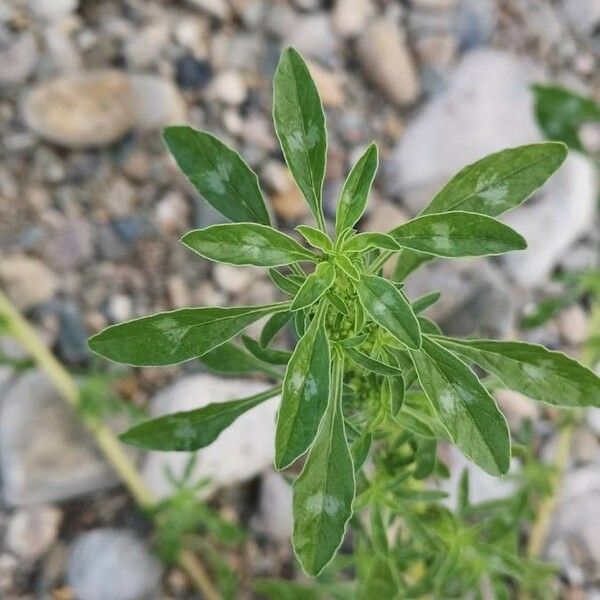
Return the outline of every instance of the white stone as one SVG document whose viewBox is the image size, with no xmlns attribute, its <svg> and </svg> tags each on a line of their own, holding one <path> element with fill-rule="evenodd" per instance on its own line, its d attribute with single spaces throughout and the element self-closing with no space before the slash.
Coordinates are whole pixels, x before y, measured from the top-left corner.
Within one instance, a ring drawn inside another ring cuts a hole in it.
<svg viewBox="0 0 600 600">
<path fill-rule="evenodd" d="M 77 9 L 78 5 L 78 0 L 29 0 L 29 8 L 36 17 L 50 21 L 62 19 Z"/>
<path fill-rule="evenodd" d="M 0 50 L 0 83 L 5 84 L 11 84 L 20 83 L 27 79 L 34 70 L 38 56 L 35 38 L 30 31 L 21 35 L 4 49 Z"/>
<path fill-rule="evenodd" d="M 58 530 L 62 517 L 61 510 L 51 505 L 41 504 L 43 505 L 34 505 L 16 510 L 10 517 L 6 533 L 6 547 L 17 556 L 26 561 L 35 561 L 46 553 L 51 547 L 58 535 Z"/>
<path fill-rule="evenodd" d="M 575 304 L 562 310 L 558 316 L 558 325 L 561 335 L 570 345 L 575 346 L 582 344 L 587 340 L 589 333 L 588 315 L 580 304 Z"/>
<path fill-rule="evenodd" d="M 34 88 L 25 98 L 22 108 L 23 117 L 28 126 L 44 138 L 55 143 L 72 148 L 79 148 L 99 146 L 111 143 L 123 136 L 135 124 L 134 97 L 127 77 L 118 71 L 106 70 L 66 76 L 45 82 Z"/>
<path fill-rule="evenodd" d="M 93 530 L 80 534 L 72 545 L 67 567 L 67 581 L 77 600 L 139 600 L 156 596 L 162 572 L 162 568 L 158 560 L 150 554 L 140 539 L 130 531 L 123 529 L 103 528 Z"/>
<path fill-rule="evenodd" d="M 218 488 L 237 484 L 252 478 L 272 465 L 274 458 L 274 432 L 275 416 L 279 401 L 278 397 L 263 403 L 242 415 L 209 446 L 199 451 L 192 478 L 209 478 L 210 484 L 201 492 L 206 495 Z M 268 388 L 267 384 L 258 381 L 239 379 L 225 379 L 205 374 L 186 376 L 159 393 L 151 402 L 151 413 L 153 417 L 176 412 L 192 410 L 209 404 L 247 397 L 259 393 Z M 162 498 L 172 493 L 172 487 L 164 475 L 166 467 L 176 474 L 182 473 L 190 454 L 178 452 L 151 452 L 147 456 L 142 472 L 147 485 L 158 496 Z"/>
<path fill-rule="evenodd" d="M 71 409 L 60 396 L 46 376 L 37 371 L 29 371 L 10 389 L 3 399 L 0 408 L 0 465 L 3 483 L 3 494 L 6 502 L 12 505 L 21 505 L 66 499 L 114 485 L 117 480 L 115 474 L 96 449 L 90 436 L 83 428 Z"/>
<path fill-rule="evenodd" d="M 297 16 L 287 31 L 283 44 L 285 46 L 291 46 L 295 48 L 306 57 L 318 59 L 325 63 L 330 62 L 337 52 L 338 48 L 338 40 L 333 31 L 330 18 L 327 13 L 320 12 L 299 16 Z"/>
<path fill-rule="evenodd" d="M 259 503 L 259 511 L 256 526 L 258 530 L 275 540 L 284 542 L 289 540 L 293 530 L 292 497 L 292 490 L 291 485 L 284 477 L 269 469 L 263 475 L 261 479 Z"/>
<path fill-rule="evenodd" d="M 589 35 L 593 33 L 594 29 L 600 20 L 600 2 L 597 0 L 564 0 L 563 8 L 568 20 L 575 29 L 580 33 L 585 35 Z"/>
<path fill-rule="evenodd" d="M 224 71 L 216 76 L 209 88 L 209 94 L 215 97 L 219 100 L 227 104 L 237 106 L 243 103 L 247 95 L 247 86 L 241 74 L 235 71 Z"/>
<path fill-rule="evenodd" d="M 359 38 L 357 46 L 357 53 L 364 75 L 382 90 L 381 91 L 393 102 L 401 106 L 409 105 L 416 101 L 420 93 L 421 87 L 418 73 L 411 54 L 406 42 L 405 35 L 392 20 L 381 18 L 370 23 Z"/>
<path fill-rule="evenodd" d="M 257 277 L 258 273 L 257 269 L 250 267 L 244 267 L 234 266 L 223 263 L 218 263 L 213 270 L 213 277 L 219 288 L 228 293 L 233 294 L 239 294 L 248 288 Z"/>
<path fill-rule="evenodd" d="M 477 50 L 466 54 L 452 75 L 447 90 L 428 104 L 417 118 L 410 123 L 386 166 L 386 190 L 389 194 L 401 196 L 413 213 L 420 211 L 449 178 L 466 165 L 496 151 L 542 140 L 533 117 L 533 100 L 529 84 L 544 78 L 537 68 L 509 53 L 493 50 Z M 573 153 L 558 173 L 554 175 L 538 194 L 540 200 L 510 213 L 505 219 L 527 238 L 529 249 L 507 257 L 506 266 L 509 273 L 522 285 L 534 285 L 543 281 L 571 243 L 588 231 L 592 223 L 591 215 L 595 205 L 596 187 L 594 168 L 587 159 Z"/>
<path fill-rule="evenodd" d="M 154 75 L 133 75 L 129 78 L 134 98 L 134 124 L 136 128 L 146 131 L 154 131 L 159 130 L 168 125 L 181 124 L 187 121 L 187 109 L 185 101 L 176 86 L 170 80 Z"/>
<path fill-rule="evenodd" d="M 374 7 L 371 0 L 336 0 L 332 14 L 332 23 L 334 28 L 342 37 L 347 38 L 353 37 L 361 33 L 365 27 L 369 19 L 374 14 Z"/>
<path fill-rule="evenodd" d="M 53 297 L 58 288 L 58 279 L 55 274 L 38 259 L 18 255 L 3 257 L 0 261 L 0 281 L 17 308 L 24 311 L 49 300 Z"/>
<path fill-rule="evenodd" d="M 203 11 L 219 19 L 224 20 L 228 19 L 231 15 L 231 8 L 225 0 L 187 0 L 190 4 L 197 7 Z"/>
</svg>

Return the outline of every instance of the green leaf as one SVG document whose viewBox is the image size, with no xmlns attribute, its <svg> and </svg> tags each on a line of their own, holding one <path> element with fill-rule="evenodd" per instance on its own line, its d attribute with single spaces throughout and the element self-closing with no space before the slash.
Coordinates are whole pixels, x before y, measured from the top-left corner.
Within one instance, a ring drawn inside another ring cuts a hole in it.
<svg viewBox="0 0 600 600">
<path fill-rule="evenodd" d="M 175 126 L 164 129 L 164 139 L 169 149 L 181 169 L 203 197 L 217 210 L 231 221 L 238 222 L 253 222 L 269 225 L 270 219 L 259 186 L 257 176 L 234 150 L 230 149 L 218 139 L 209 133 L 197 131 L 187 126 Z"/>
<path fill-rule="evenodd" d="M 397 252 L 401 250 L 401 248 L 395 240 L 389 234 L 374 232 L 367 232 L 358 234 L 348 239 L 343 247 L 344 252 L 363 252 L 368 249 L 375 248 L 394 251 Z"/>
<path fill-rule="evenodd" d="M 335 262 L 338 267 L 349 277 L 355 281 L 358 281 L 360 278 L 360 272 L 357 268 L 348 257 L 342 254 L 335 255 Z"/>
<path fill-rule="evenodd" d="M 230 342 L 227 342 L 202 355 L 199 360 L 207 367 L 211 370 L 220 373 L 235 375 L 250 373 L 258 371 L 267 373 L 272 376 L 275 374 L 271 369 L 260 360 L 235 344 Z"/>
<path fill-rule="evenodd" d="M 421 347 L 421 334 L 417 319 L 409 303 L 401 292 L 390 282 L 382 278 L 374 276 L 363 276 L 356 288 L 362 306 L 371 319 L 387 331 L 396 339 L 410 348 L 417 349 Z"/>
<path fill-rule="evenodd" d="M 329 394 L 330 374 L 330 354 L 329 345 L 322 321 L 322 309 L 314 318 L 303 336 L 298 343 L 289 361 L 284 378 L 281 405 L 277 417 L 275 447 L 275 465 L 278 470 L 287 467 L 306 451 L 315 438 L 318 426 L 326 407 Z"/>
<path fill-rule="evenodd" d="M 508 149 L 492 154 L 464 168 L 448 182 L 434 198 L 423 214 L 441 213 L 451 211 L 467 211 L 492 216 L 497 216 L 520 205 L 558 169 L 567 156 L 567 149 L 562 143 L 544 142 Z"/>
<path fill-rule="evenodd" d="M 405 249 L 398 255 L 398 257 L 394 269 L 393 276 L 393 280 L 397 282 L 402 282 L 413 272 L 426 262 L 431 261 L 434 257 L 429 254 L 425 254 Z"/>
<path fill-rule="evenodd" d="M 322 600 L 323 596 L 315 587 L 281 579 L 258 579 L 253 582 L 252 586 L 255 592 L 271 600 Z"/>
<path fill-rule="evenodd" d="M 565 143 L 572 148 L 579 151 L 585 151 L 579 136 L 579 128 L 586 122 L 600 122 L 600 107 L 593 99 L 584 97 L 562 87 L 550 85 L 533 85 L 533 89 L 535 101 L 535 115 L 539 125 L 548 139 L 557 140 Z"/>
<path fill-rule="evenodd" d="M 507 473 L 510 461 L 510 438 L 506 421 L 490 395 L 467 365 L 437 343 L 425 337 L 421 352 L 410 352 L 422 387 L 437 411 L 439 417 L 454 443 L 466 456 L 490 474 L 497 475 Z"/>
<path fill-rule="evenodd" d="M 521 342 L 508 342 L 485 340 L 457 340 L 449 338 L 438 338 L 438 342 L 467 360 L 474 362 L 497 377 L 507 388 L 517 391 L 531 398 L 557 406 L 574 407 L 595 406 L 600 408 L 600 378 L 591 371 L 574 360 L 559 352 L 549 350 L 539 345 Z"/>
<path fill-rule="evenodd" d="M 422 252 L 444 257 L 484 256 L 500 254 L 512 251 L 525 249 L 527 245 L 523 237 L 508 226 L 490 217 L 470 212 L 457 211 L 438 214 L 429 214 L 419 217 L 390 231 L 388 235 L 401 246 Z"/>
<path fill-rule="evenodd" d="M 336 235 L 339 236 L 344 229 L 354 227 L 362 215 L 366 206 L 369 192 L 378 167 L 378 152 L 377 147 L 373 142 L 367 149 L 351 170 L 344 184 L 339 201 L 336 214 Z"/>
<path fill-rule="evenodd" d="M 332 252 L 334 248 L 333 243 L 326 233 L 316 228 L 306 225 L 300 225 L 295 228 L 307 241 L 310 245 L 323 251 L 324 252 Z"/>
<path fill-rule="evenodd" d="M 181 240 L 184 245 L 204 257 L 214 261 L 236 265 L 250 265 L 262 267 L 270 267 L 281 266 L 300 261 L 314 261 L 316 257 L 292 238 L 268 226 L 254 223 L 229 223 L 213 225 L 204 229 L 194 230 L 184 235 Z"/>
<path fill-rule="evenodd" d="M 353 463 L 347 443 L 341 406 L 343 378 L 343 362 L 337 358 L 333 364 L 331 393 L 327 407 L 302 472 L 293 485 L 293 503 L 294 525 L 292 540 L 295 553 L 303 569 L 308 575 L 317 576 L 332 559 L 342 542 L 347 523 L 352 513 L 352 503 L 355 493 L 355 483 Z"/>
<path fill-rule="evenodd" d="M 374 556 L 367 575 L 361 582 L 357 595 L 357 600 L 362 600 L 385 599 L 396 600 L 402 597 L 398 583 L 395 579 L 389 557 L 378 554 Z"/>
<path fill-rule="evenodd" d="M 283 312 L 276 313 L 269 318 L 262 329 L 259 341 L 261 346 L 264 348 L 268 346 L 273 339 L 286 325 L 291 319 L 293 315 L 290 311 L 285 311 Z"/>
<path fill-rule="evenodd" d="M 328 262 L 320 262 L 317 266 L 314 272 L 308 276 L 300 288 L 293 301 L 291 307 L 292 311 L 300 310 L 312 305 L 320 299 L 334 283 L 335 277 L 335 269 L 332 263 Z"/>
<path fill-rule="evenodd" d="M 417 314 L 423 312 L 433 305 L 439 300 L 441 296 L 441 292 L 431 292 L 419 298 L 412 303 L 413 311 Z"/>
<path fill-rule="evenodd" d="M 186 308 L 136 319 L 109 327 L 89 339 L 89 347 L 95 352 L 113 361 L 138 366 L 157 366 L 177 364 L 201 356 L 232 338 L 248 326 L 265 315 L 287 309 L 289 304 L 285 302 L 271 305 L 248 307 L 212 307 Z"/>
<path fill-rule="evenodd" d="M 284 275 L 275 269 L 269 269 L 268 273 L 270 278 L 276 286 L 279 289 L 283 292 L 291 295 L 295 295 L 301 286 L 288 276 Z"/>
<path fill-rule="evenodd" d="M 362 352 L 352 347 L 346 347 L 344 350 L 345 355 L 349 357 L 354 363 L 368 371 L 376 373 L 384 376 L 395 377 L 401 375 L 402 371 L 394 366 L 373 358 Z"/>
<path fill-rule="evenodd" d="M 250 353 L 259 360 L 265 363 L 275 365 L 286 365 L 291 357 L 291 352 L 287 351 L 270 348 L 264 348 L 257 341 L 246 335 L 242 335 L 241 338 L 243 344 Z"/>
<path fill-rule="evenodd" d="M 368 432 L 355 439 L 350 447 L 355 473 L 360 469 L 367 459 L 372 443 L 373 439 L 372 433 Z"/>
<path fill-rule="evenodd" d="M 307 66 L 298 52 L 292 48 L 288 48 L 282 54 L 274 77 L 273 88 L 273 115 L 275 128 L 285 159 L 294 178 L 306 199 L 319 226 L 323 228 L 324 222 L 322 204 L 322 187 L 325 170 L 327 142 L 325 124 L 325 118 L 318 92 Z"/>
<path fill-rule="evenodd" d="M 168 415 L 147 421 L 133 427 L 120 436 L 121 440 L 129 444 L 148 450 L 173 451 L 195 451 L 212 443 L 218 435 L 242 414 L 278 394 L 282 388 L 277 387 L 247 398 L 219 403 L 214 403 L 195 410 Z"/>
</svg>

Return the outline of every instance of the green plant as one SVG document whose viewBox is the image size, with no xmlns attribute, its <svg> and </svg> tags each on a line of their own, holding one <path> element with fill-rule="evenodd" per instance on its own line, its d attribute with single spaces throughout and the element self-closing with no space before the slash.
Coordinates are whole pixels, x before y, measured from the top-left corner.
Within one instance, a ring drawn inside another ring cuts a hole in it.
<svg viewBox="0 0 600 600">
<path fill-rule="evenodd" d="M 210 134 L 182 126 L 168 128 L 163 137 L 179 165 L 204 198 L 232 222 L 186 233 L 181 242 L 202 257 L 215 261 L 268 268 L 272 281 L 289 299 L 264 306 L 184 308 L 114 325 L 89 339 L 92 350 L 112 360 L 136 366 L 169 365 L 195 359 L 226 373 L 259 371 L 278 381 L 270 390 L 251 397 L 166 416 L 137 425 L 121 436 L 124 441 L 145 449 L 195 451 L 211 443 L 237 416 L 274 396 L 281 394 L 275 437 L 275 467 L 281 471 L 305 456 L 302 471 L 293 484 L 294 551 L 306 574 L 317 576 L 334 560 L 317 584 L 300 587 L 299 598 L 308 588 L 318 595 L 342 597 L 459 597 L 468 589 L 476 597 L 507 597 L 509 582 L 535 580 L 543 570 L 537 563 L 518 559 L 518 517 L 531 509 L 528 494 L 536 473 L 526 480 L 521 493 L 502 502 L 473 507 L 468 498 L 468 478 L 464 476 L 458 511 L 453 513 L 440 502 L 445 495 L 423 483 L 428 478 L 448 475 L 437 455 L 438 442 L 450 442 L 489 474 L 507 474 L 511 459 L 511 441 L 506 421 L 490 393 L 488 380 L 480 380 L 470 366 L 475 364 L 509 388 L 554 406 L 600 406 L 600 379 L 573 359 L 530 343 L 448 338 L 422 313 L 438 299 L 439 293 L 410 300 L 403 291 L 402 278 L 428 259 L 502 254 L 527 247 L 523 237 L 494 218 L 522 203 L 561 165 L 568 151 L 563 143 L 539 143 L 498 152 L 465 168 L 447 183 L 420 216 L 385 233 L 356 232 L 377 168 L 377 147 L 371 144 L 348 175 L 339 199 L 333 234 L 326 227 L 321 195 L 326 159 L 325 120 L 317 90 L 300 55 L 290 48 L 283 53 L 274 80 L 274 124 L 287 163 L 318 225 L 296 228 L 307 244 L 274 229 L 255 175 L 236 153 Z M 355 585 L 330 587 L 330 579 L 350 564 L 336 557 L 350 519 L 355 534 L 351 563 L 357 576 Z M 290 323 L 299 338 L 292 353 L 272 347 L 276 334 Z M 246 326 L 268 316 L 258 341 L 242 334 Z M 382 277 L 382 267 L 392 257 L 397 261 L 393 280 Z M 295 597 L 293 584 L 287 584 L 287 597 Z"/>
</svg>

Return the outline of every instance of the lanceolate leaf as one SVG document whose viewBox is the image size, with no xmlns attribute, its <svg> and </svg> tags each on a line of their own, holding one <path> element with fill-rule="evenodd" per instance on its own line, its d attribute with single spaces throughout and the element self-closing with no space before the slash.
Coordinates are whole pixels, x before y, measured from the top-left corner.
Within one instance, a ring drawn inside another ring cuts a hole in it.
<svg viewBox="0 0 600 600">
<path fill-rule="evenodd" d="M 350 172 L 344 184 L 339 201 L 336 214 L 336 233 L 338 237 L 345 228 L 352 228 L 363 214 L 371 187 L 378 165 L 378 157 L 377 146 L 373 143 L 367 149 Z"/>
<path fill-rule="evenodd" d="M 318 223 L 323 225 L 322 194 L 322 187 L 326 161 L 326 149 L 327 145 L 324 114 L 318 92 L 307 67 L 299 53 L 291 48 L 287 48 L 282 54 L 274 79 L 273 113 L 275 128 L 288 166 Z"/>
<path fill-rule="evenodd" d="M 295 295 L 299 289 L 300 285 L 294 281 L 291 277 L 284 275 L 275 269 L 269 269 L 268 273 L 270 278 L 277 287 L 283 292 L 291 295 Z"/>
<path fill-rule="evenodd" d="M 199 360 L 210 369 L 217 372 L 231 375 L 249 373 L 261 371 L 273 376 L 277 373 L 269 367 L 269 366 L 232 342 L 227 342 L 202 355 Z"/>
<path fill-rule="evenodd" d="M 397 252 L 401 250 L 401 248 L 390 235 L 376 232 L 366 232 L 354 236 L 347 240 L 344 246 L 344 251 L 349 252 L 362 252 L 370 248 L 375 248 L 389 250 Z"/>
<path fill-rule="evenodd" d="M 292 311 L 303 309 L 313 304 L 322 297 L 333 284 L 335 279 L 335 269 L 332 263 L 328 262 L 320 262 L 312 274 L 307 277 L 293 301 L 291 307 Z"/>
<path fill-rule="evenodd" d="M 567 150 L 565 144 L 553 142 L 544 142 L 508 149 L 490 155 L 464 168 L 446 184 L 422 213 L 427 214 L 461 210 L 493 216 L 497 216 L 520 205 L 555 172 L 566 158 Z"/>
<path fill-rule="evenodd" d="M 149 450 L 174 451 L 194 451 L 209 445 L 217 438 L 219 434 L 241 415 L 261 403 L 277 395 L 282 388 L 277 387 L 244 399 L 226 402 L 210 404 L 200 409 L 168 415 L 147 421 L 133 427 L 120 436 L 122 440 L 132 445 Z"/>
<path fill-rule="evenodd" d="M 526 242 L 522 236 L 506 225 L 490 217 L 470 212 L 458 211 L 438 214 L 430 214 L 419 217 L 389 232 L 389 236 L 400 245 L 417 251 L 444 257 L 482 256 L 499 254 L 526 248 Z"/>
<path fill-rule="evenodd" d="M 347 276 L 356 281 L 360 280 L 360 272 L 350 259 L 346 255 L 342 254 L 335 255 L 335 261 L 337 265 Z"/>
<path fill-rule="evenodd" d="M 422 350 L 411 354 L 421 385 L 438 413 L 440 419 L 454 443 L 466 456 L 490 474 L 497 475 L 508 472 L 510 460 L 510 439 L 507 424 L 493 399 L 469 367 L 450 352 L 435 342 L 424 337 Z"/>
<path fill-rule="evenodd" d="M 231 221 L 240 222 L 254 222 L 269 225 L 270 219 L 259 186 L 257 177 L 239 155 L 215 137 L 205 132 L 197 131 L 187 126 L 175 126 L 165 129 L 164 138 L 178 165 L 204 198 L 216 209 Z"/>
<path fill-rule="evenodd" d="M 242 335 L 241 338 L 243 344 L 250 353 L 259 360 L 264 362 L 264 363 L 276 365 L 285 365 L 289 360 L 292 352 L 270 348 L 264 348 L 255 340 L 246 335 Z"/>
<path fill-rule="evenodd" d="M 267 347 L 280 330 L 289 322 L 293 315 L 288 311 L 283 311 L 285 312 L 276 313 L 269 318 L 262 329 L 259 341 L 262 347 Z"/>
<path fill-rule="evenodd" d="M 412 303 L 413 311 L 417 314 L 422 312 L 426 310 L 434 304 L 439 300 L 441 296 L 441 292 L 431 292 L 419 298 Z"/>
<path fill-rule="evenodd" d="M 333 243 L 326 233 L 314 227 L 306 225 L 299 225 L 296 229 L 308 242 L 312 246 L 325 252 L 329 252 L 333 250 Z"/>
<path fill-rule="evenodd" d="M 181 242 L 195 252 L 208 259 L 235 265 L 251 265 L 263 267 L 270 267 L 281 266 L 300 261 L 315 260 L 315 256 L 292 238 L 268 226 L 254 223 L 232 223 L 214 225 L 206 228 L 192 231 L 182 237 Z"/>
<path fill-rule="evenodd" d="M 277 418 L 275 446 L 275 465 L 277 469 L 286 468 L 305 452 L 313 441 L 320 421 L 326 408 L 330 385 L 330 353 L 329 346 L 320 312 L 313 320 L 305 333 L 298 343 L 289 361 L 284 378 L 281 404 Z"/>
<path fill-rule="evenodd" d="M 327 408 L 301 474 L 293 484 L 293 503 L 294 525 L 292 540 L 296 555 L 305 572 L 312 576 L 317 576 L 331 560 L 342 542 L 347 523 L 352 513 L 352 503 L 355 493 L 354 469 L 346 438 L 341 404 L 343 377 L 343 362 L 335 359 L 333 368 L 331 394 Z"/>
<path fill-rule="evenodd" d="M 539 345 L 521 342 L 509 342 L 485 340 L 458 340 L 447 338 L 438 338 L 439 343 L 462 356 L 465 360 L 474 362 L 497 377 L 507 387 L 534 399 L 558 406 L 573 407 L 595 406 L 600 408 L 600 378 L 591 371 L 560 352 L 551 351 Z"/>
<path fill-rule="evenodd" d="M 579 135 L 579 127 L 587 122 L 600 121 L 600 107 L 594 100 L 576 94 L 572 91 L 557 86 L 533 85 L 535 101 L 535 112 L 538 123 L 548 139 L 561 141 L 582 152 L 583 148 Z"/>
<path fill-rule="evenodd" d="M 111 360 L 135 366 L 156 366 L 177 364 L 201 356 L 232 338 L 248 326 L 265 315 L 287 309 L 289 304 L 285 302 L 271 305 L 248 307 L 212 307 L 188 308 L 160 313 L 111 326 L 89 339 L 89 347 L 95 352 Z"/>
<path fill-rule="evenodd" d="M 373 358 L 362 352 L 354 348 L 346 348 L 344 352 L 354 363 L 367 370 L 384 376 L 398 376 L 402 374 L 401 370 L 394 366 Z"/>
<path fill-rule="evenodd" d="M 374 276 L 363 276 L 356 288 L 361 304 L 368 315 L 379 325 L 385 329 L 396 339 L 410 348 L 417 349 L 421 347 L 421 333 L 417 319 L 409 303 L 404 296 L 393 284 L 382 278 Z"/>
</svg>

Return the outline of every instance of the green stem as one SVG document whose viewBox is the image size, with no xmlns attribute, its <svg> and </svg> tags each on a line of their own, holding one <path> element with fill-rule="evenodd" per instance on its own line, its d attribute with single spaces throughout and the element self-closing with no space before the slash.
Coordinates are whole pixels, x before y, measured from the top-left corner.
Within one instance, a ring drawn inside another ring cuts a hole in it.
<svg viewBox="0 0 600 600">
<path fill-rule="evenodd" d="M 391 257 L 394 253 L 391 251 L 383 251 L 373 263 L 369 267 L 369 273 L 374 274 L 378 272 Z"/>
<path fill-rule="evenodd" d="M 45 346 L 35 331 L 15 308 L 5 294 L 0 289 L 0 314 L 4 317 L 7 329 L 26 350 L 50 379 L 63 398 L 76 412 L 80 402 L 80 391 L 76 382 L 72 376 Z M 147 509 L 155 504 L 156 500 L 112 431 L 101 422 L 90 418 L 84 418 L 83 422 L 95 439 L 96 443 L 140 508 Z M 179 564 L 184 569 L 207 600 L 221 600 L 220 595 L 211 582 L 203 566 L 195 555 L 187 550 L 182 550 L 179 559 Z"/>
</svg>

